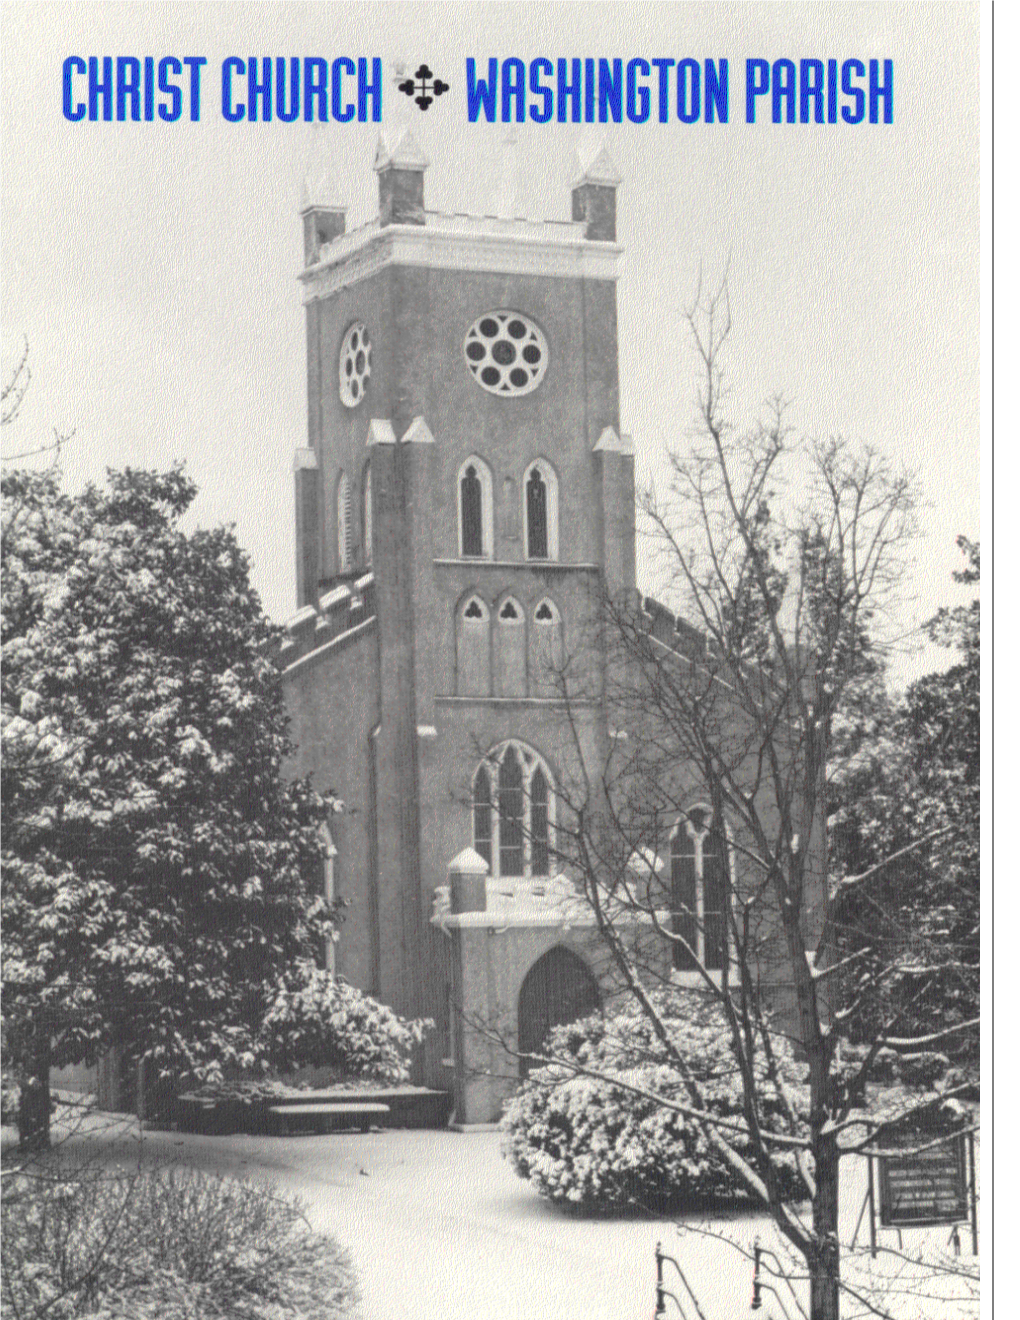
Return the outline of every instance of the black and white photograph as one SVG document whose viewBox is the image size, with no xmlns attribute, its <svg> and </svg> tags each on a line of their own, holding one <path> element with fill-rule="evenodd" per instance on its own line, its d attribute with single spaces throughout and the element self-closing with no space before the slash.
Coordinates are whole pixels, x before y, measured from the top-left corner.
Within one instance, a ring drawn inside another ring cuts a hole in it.
<svg viewBox="0 0 1020 1320">
<path fill-rule="evenodd" d="M 980 542 L 989 478 L 983 81 L 990 7 L 972 3 L 7 3 L 0 8 L 2 359 L 2 1304 L 17 1320 L 475 1320 L 978 1319 L 982 1295 L 982 1062 Z"/>
</svg>

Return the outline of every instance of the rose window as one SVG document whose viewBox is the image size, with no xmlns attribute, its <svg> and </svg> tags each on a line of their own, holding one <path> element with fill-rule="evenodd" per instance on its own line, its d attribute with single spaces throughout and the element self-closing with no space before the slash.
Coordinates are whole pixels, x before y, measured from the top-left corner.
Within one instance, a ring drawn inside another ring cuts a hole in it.
<svg viewBox="0 0 1020 1320">
<path fill-rule="evenodd" d="M 348 330 L 341 345 L 339 376 L 341 401 L 349 408 L 354 408 L 362 401 L 371 371 L 371 344 L 367 329 L 362 323 L 355 323 Z"/>
<path fill-rule="evenodd" d="M 549 353 L 545 337 L 533 322 L 518 313 L 498 311 L 481 316 L 469 329 L 464 342 L 464 352 L 468 367 L 477 382 L 489 392 L 503 396 L 524 395 L 537 388 L 547 370 Z"/>
</svg>

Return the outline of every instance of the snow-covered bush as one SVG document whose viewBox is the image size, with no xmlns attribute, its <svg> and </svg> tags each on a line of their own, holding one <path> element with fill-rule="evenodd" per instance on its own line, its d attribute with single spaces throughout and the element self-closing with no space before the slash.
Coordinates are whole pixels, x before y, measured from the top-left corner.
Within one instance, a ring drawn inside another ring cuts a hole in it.
<svg viewBox="0 0 1020 1320">
<path fill-rule="evenodd" d="M 0 1076 L 0 1121 L 4 1124 L 15 1124 L 17 1120 L 18 1109 L 20 1104 L 20 1088 L 15 1077 L 5 1069 Z"/>
<path fill-rule="evenodd" d="M 411 1051 L 433 1025 L 429 1020 L 406 1020 L 381 1003 L 323 969 L 305 963 L 291 975 L 281 980 L 260 1031 L 260 1049 L 272 1068 L 284 1073 L 314 1060 L 320 1066 L 335 1069 L 345 1078 L 397 1083 L 408 1080 Z"/>
<path fill-rule="evenodd" d="M 299 1203 L 260 1185 L 179 1168 L 123 1173 L 97 1164 L 75 1165 L 53 1160 L 5 1181 L 3 1189 L 3 1312 L 29 1320 L 67 1320 L 86 1315 L 92 1320 L 196 1320 L 196 1316 L 226 1320 L 278 1320 L 287 1315 L 308 1320 L 332 1320 L 347 1313 L 356 1298 L 353 1274 L 344 1250 L 330 1238 L 311 1232 Z"/>
<path fill-rule="evenodd" d="M 670 1105 L 710 1112 L 720 1123 L 719 1130 L 742 1158 L 754 1165 L 743 1117 L 741 1080 L 728 1041 L 728 1029 L 718 1008 L 693 992 L 680 992 L 654 1001 L 701 1097 L 698 1106 L 637 1004 L 609 1017 L 598 1015 L 552 1030 L 544 1053 L 564 1061 L 532 1072 L 508 1104 L 503 1120 L 504 1152 L 518 1174 L 554 1203 L 594 1212 L 641 1205 L 658 1211 L 717 1200 L 747 1200 L 747 1187 L 707 1137 L 704 1124 Z M 758 1058 L 761 1122 L 775 1132 L 791 1131 L 763 1058 Z M 778 1155 L 783 1197 L 796 1199 L 806 1194 L 791 1154 Z M 791 1100 L 800 1108 L 805 1099 L 790 1052 L 781 1047 L 780 1064 Z"/>
</svg>

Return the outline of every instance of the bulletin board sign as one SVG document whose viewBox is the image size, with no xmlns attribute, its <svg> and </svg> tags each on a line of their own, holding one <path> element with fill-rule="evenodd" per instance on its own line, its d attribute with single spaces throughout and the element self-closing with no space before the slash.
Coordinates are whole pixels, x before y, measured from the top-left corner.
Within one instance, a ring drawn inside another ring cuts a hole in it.
<svg viewBox="0 0 1020 1320">
<path fill-rule="evenodd" d="M 915 1226 L 955 1223 L 968 1218 L 968 1196 L 965 1139 L 960 1135 L 917 1151 L 879 1155 L 880 1221 L 883 1227 Z"/>
</svg>

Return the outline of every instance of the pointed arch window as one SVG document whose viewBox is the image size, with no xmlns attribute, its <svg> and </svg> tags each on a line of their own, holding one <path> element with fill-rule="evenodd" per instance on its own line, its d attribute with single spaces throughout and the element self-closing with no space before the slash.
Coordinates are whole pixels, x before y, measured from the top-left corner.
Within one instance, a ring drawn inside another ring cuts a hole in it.
<svg viewBox="0 0 1020 1320">
<path fill-rule="evenodd" d="M 466 558 L 491 558 L 493 550 L 492 520 L 493 514 L 492 479 L 488 465 L 476 457 L 470 457 L 462 466 L 458 474 L 457 488 L 459 555 Z"/>
<path fill-rule="evenodd" d="M 528 558 L 548 558 L 548 505 L 546 483 L 539 469 L 535 466 L 530 473 L 526 486 Z"/>
<path fill-rule="evenodd" d="M 462 554 L 469 556 L 481 556 L 483 552 L 482 517 L 482 489 L 475 465 L 469 465 L 461 478 L 462 544 Z"/>
<path fill-rule="evenodd" d="M 526 555 L 527 559 L 548 560 L 558 560 L 558 484 L 554 470 L 546 461 L 541 459 L 529 464 L 524 481 L 524 512 Z"/>
<path fill-rule="evenodd" d="M 336 505 L 338 563 L 341 572 L 352 566 L 352 516 L 350 480 L 342 469 L 338 475 Z"/>
<path fill-rule="evenodd" d="M 533 696 L 554 696 L 560 694 L 564 664 L 563 626 L 560 612 L 553 600 L 546 596 L 534 607 L 529 638 L 529 693 Z"/>
<path fill-rule="evenodd" d="M 497 749 L 477 768 L 472 787 L 472 821 L 473 847 L 489 864 L 493 876 L 507 879 L 547 876 L 550 870 L 552 798 L 550 771 L 533 750 L 517 742 L 510 742 Z"/>
<path fill-rule="evenodd" d="M 727 840 L 723 831 L 713 827 L 712 814 L 708 807 L 698 806 L 690 809 L 675 829 L 670 840 L 672 929 L 683 941 L 673 943 L 673 966 L 679 970 L 695 970 L 699 962 L 708 970 L 721 970 L 728 961 L 727 913 L 729 904 L 730 882 Z"/>
</svg>

